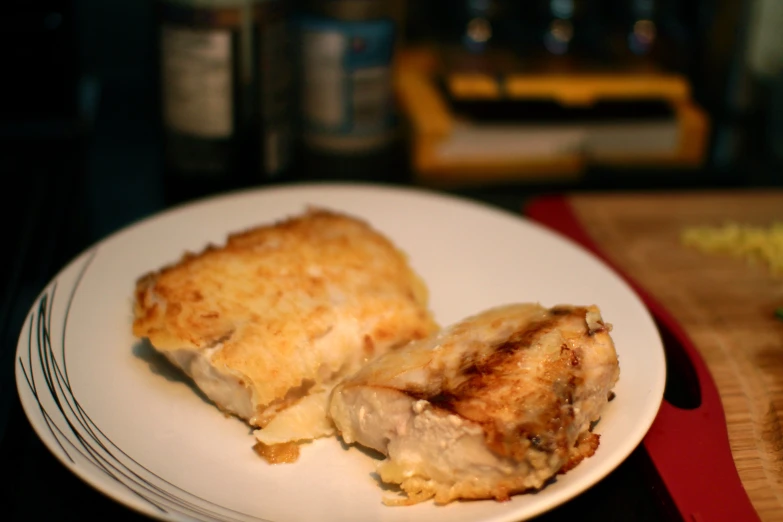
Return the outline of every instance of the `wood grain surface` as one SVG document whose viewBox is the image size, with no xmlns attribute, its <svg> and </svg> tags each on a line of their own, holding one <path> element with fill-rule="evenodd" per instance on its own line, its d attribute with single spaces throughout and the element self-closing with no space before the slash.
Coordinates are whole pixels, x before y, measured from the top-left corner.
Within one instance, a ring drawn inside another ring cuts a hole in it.
<svg viewBox="0 0 783 522">
<path fill-rule="evenodd" d="M 765 521 L 783 521 L 783 321 L 774 317 L 774 309 L 783 306 L 783 277 L 773 275 L 765 265 L 726 255 L 702 252 L 679 242 L 683 228 L 697 226 L 720 226 L 729 221 L 763 227 L 783 220 L 783 191 L 712 191 L 708 192 L 579 194 L 570 196 L 569 201 L 587 232 L 608 257 L 663 305 L 679 321 L 700 351 L 718 386 L 726 416 L 731 449 L 740 477 L 759 516 Z"/>
</svg>

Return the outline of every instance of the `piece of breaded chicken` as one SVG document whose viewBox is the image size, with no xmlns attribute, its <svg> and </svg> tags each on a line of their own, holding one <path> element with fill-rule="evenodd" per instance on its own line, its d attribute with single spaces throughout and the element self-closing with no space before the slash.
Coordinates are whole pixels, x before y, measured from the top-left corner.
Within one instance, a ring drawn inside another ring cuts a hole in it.
<svg viewBox="0 0 783 522">
<path fill-rule="evenodd" d="M 459 322 L 435 334 L 377 358 L 334 389 L 330 403 L 330 413 L 344 440 L 372 448 L 388 456 L 377 469 L 381 481 L 400 485 L 408 498 L 384 501 L 390 504 L 411 504 L 431 498 L 441 504 L 458 499 L 507 499 L 514 493 L 543 487 L 551 477 L 572 467 L 598 447 L 598 435 L 591 432 L 591 424 L 599 419 L 619 375 L 618 358 L 609 332 L 611 327 L 604 323 L 597 306 L 558 306 L 548 309 L 536 304 L 514 304 L 491 309 Z"/>
<path fill-rule="evenodd" d="M 402 253 L 392 242 L 359 218 L 321 209 L 309 209 L 304 213 L 270 225 L 230 235 L 224 247 L 210 246 L 198 254 L 187 254 L 177 263 L 140 277 L 136 284 L 133 334 L 148 341 L 194 380 L 195 384 L 220 408 L 243 419 L 256 428 L 257 439 L 267 445 L 307 440 L 334 433 L 327 411 L 329 391 L 339 379 L 356 371 L 364 362 L 410 340 L 424 337 L 437 329 L 427 305 L 427 290 Z"/>
</svg>

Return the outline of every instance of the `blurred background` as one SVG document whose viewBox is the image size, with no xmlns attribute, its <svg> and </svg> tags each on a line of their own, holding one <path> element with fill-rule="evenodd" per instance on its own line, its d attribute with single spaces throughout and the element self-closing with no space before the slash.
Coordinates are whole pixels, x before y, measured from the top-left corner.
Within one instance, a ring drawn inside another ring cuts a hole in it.
<svg viewBox="0 0 783 522">
<path fill-rule="evenodd" d="M 47 487 L 42 476 L 64 477 L 64 468 L 57 467 L 26 426 L 13 392 L 13 358 L 19 329 L 40 288 L 74 255 L 118 229 L 169 206 L 228 190 L 316 180 L 358 180 L 417 185 L 471 197 L 520 213 L 524 201 L 544 192 L 728 188 L 783 186 L 783 0 L 5 0 L 0 18 L 0 45 L 3 50 L 0 105 L 0 171 L 6 184 L 0 192 L 0 206 L 5 212 L 4 243 L 12 254 L 0 258 L 0 408 L 0 469 L 26 470 L 0 493 L 0 500 L 30 521 L 28 510 L 69 505 L 76 521 L 85 502 L 112 504 L 87 488 L 77 496 L 69 489 Z M 48 502 L 39 502 L 38 491 L 46 488 Z"/>
<path fill-rule="evenodd" d="M 32 170 L 68 178 L 94 196 L 91 205 L 105 205 L 120 213 L 128 198 L 150 211 L 206 194 L 271 183 L 319 179 L 357 179 L 410 183 L 459 192 L 599 188 L 755 185 L 780 182 L 783 141 L 783 1 L 766 0 L 194 0 L 11 0 L 0 20 L 4 51 L 4 96 L 0 98 L 1 170 L 23 177 Z"/>
</svg>

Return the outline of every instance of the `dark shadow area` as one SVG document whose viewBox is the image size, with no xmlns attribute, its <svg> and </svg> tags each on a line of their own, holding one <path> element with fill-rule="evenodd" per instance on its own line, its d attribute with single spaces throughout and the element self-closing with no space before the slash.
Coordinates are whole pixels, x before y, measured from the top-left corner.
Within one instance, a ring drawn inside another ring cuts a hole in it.
<svg viewBox="0 0 783 522">
<path fill-rule="evenodd" d="M 368 448 L 356 443 L 348 444 L 345 442 L 343 438 L 338 436 L 337 438 L 343 450 L 348 451 L 352 449 L 358 451 L 363 454 L 376 461 L 381 461 L 387 458 L 383 454 L 370 448 Z"/>
<path fill-rule="evenodd" d="M 179 383 L 191 389 L 193 393 L 200 398 L 206 403 L 214 407 L 214 404 L 186 374 L 172 363 L 162 354 L 153 348 L 149 341 L 145 339 L 136 343 L 132 349 L 134 355 L 138 358 L 144 361 L 148 365 L 150 372 L 167 380 L 170 382 Z"/>
<path fill-rule="evenodd" d="M 683 409 L 694 409 L 699 407 L 701 403 L 701 396 L 698 378 L 692 363 L 684 349 L 676 337 L 662 321 L 656 320 L 656 324 L 660 333 L 664 347 L 666 362 L 666 370 L 667 374 L 664 395 L 665 400 L 674 406 Z"/>
</svg>

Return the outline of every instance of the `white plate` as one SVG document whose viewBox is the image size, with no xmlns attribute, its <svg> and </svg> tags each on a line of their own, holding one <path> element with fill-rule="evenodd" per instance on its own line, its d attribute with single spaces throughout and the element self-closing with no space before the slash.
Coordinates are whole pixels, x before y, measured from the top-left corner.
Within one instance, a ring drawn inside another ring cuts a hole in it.
<svg viewBox="0 0 783 522">
<path fill-rule="evenodd" d="M 17 387 L 26 414 L 40 438 L 57 458 L 80 478 L 112 498 L 147 515 L 164 520 L 298 521 L 427 521 L 515 521 L 535 516 L 577 495 L 604 477 L 630 454 L 650 427 L 662 399 L 665 377 L 663 348 L 652 318 L 634 292 L 607 266 L 576 245 L 521 217 L 469 201 L 421 190 L 357 184 L 313 184 L 276 187 L 208 199 L 158 214 L 119 231 L 85 251 L 60 272 L 38 298 L 19 337 L 16 366 Z M 336 439 L 323 439 L 304 447 L 297 464 L 270 466 L 254 454 L 252 433 L 241 421 L 223 416 L 131 336 L 132 294 L 138 275 L 177 259 L 186 250 L 200 250 L 207 242 L 222 243 L 227 233 L 301 212 L 310 203 L 362 216 L 408 253 L 412 263 L 427 282 L 436 319 L 444 325 L 491 306 L 509 302 L 538 301 L 547 306 L 562 303 L 599 305 L 606 320 L 614 325 L 613 335 L 620 358 L 621 376 L 615 395 L 597 429 L 602 439 L 596 454 L 537 494 L 520 495 L 507 502 L 484 501 L 436 506 L 430 502 L 408 507 L 387 507 L 381 504 L 383 492 L 371 476 L 376 461 L 356 448 L 344 449 Z"/>
</svg>

